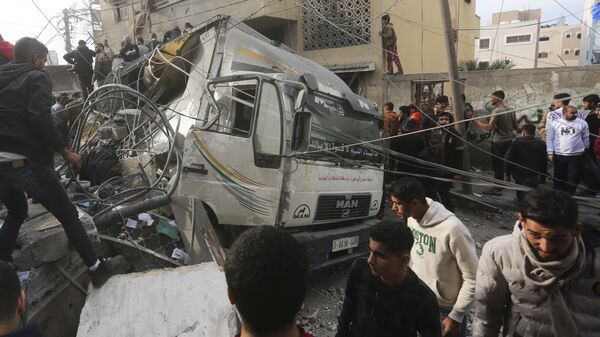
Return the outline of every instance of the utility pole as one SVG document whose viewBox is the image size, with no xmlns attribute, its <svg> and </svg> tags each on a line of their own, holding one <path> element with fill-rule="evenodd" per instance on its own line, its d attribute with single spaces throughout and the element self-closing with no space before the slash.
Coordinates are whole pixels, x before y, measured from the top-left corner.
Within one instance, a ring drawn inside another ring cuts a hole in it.
<svg viewBox="0 0 600 337">
<path fill-rule="evenodd" d="M 453 113 L 455 122 L 457 122 L 456 127 L 457 130 L 463 137 L 466 132 L 464 123 L 459 123 L 463 120 L 464 108 L 464 102 L 462 101 L 461 90 L 462 85 L 459 83 L 457 57 L 455 46 L 455 32 L 452 27 L 450 11 L 449 0 L 439 0 L 442 13 L 442 23 L 446 36 L 445 43 L 447 52 L 448 72 L 453 99 Z M 463 171 L 470 171 L 469 147 L 467 143 L 463 142 L 464 149 L 463 152 Z M 470 184 L 466 183 L 461 186 L 464 194 L 472 194 L 472 189 Z M 465 178 L 467 182 L 469 181 Z"/>
<path fill-rule="evenodd" d="M 71 40 L 70 29 L 69 13 L 67 9 L 63 9 L 63 19 L 65 27 L 65 37 L 64 35 L 65 41 L 65 49 L 67 53 L 71 52 L 72 50 Z"/>
</svg>

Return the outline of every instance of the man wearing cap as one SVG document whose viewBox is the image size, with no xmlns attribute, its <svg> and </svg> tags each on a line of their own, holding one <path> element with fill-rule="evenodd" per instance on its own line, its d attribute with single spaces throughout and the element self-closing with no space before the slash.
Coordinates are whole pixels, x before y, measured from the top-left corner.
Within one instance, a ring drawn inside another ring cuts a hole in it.
<svg viewBox="0 0 600 337">
<path fill-rule="evenodd" d="M 68 63 L 74 65 L 73 70 L 77 75 L 83 95 L 85 100 L 94 89 L 92 80 L 93 74 L 93 58 L 97 53 L 87 48 L 85 40 L 79 40 L 76 50 L 66 54 L 63 57 Z"/>
<path fill-rule="evenodd" d="M 491 149 L 493 170 L 495 179 L 500 180 L 505 180 L 505 157 L 512 143 L 514 136 L 513 131 L 517 129 L 517 121 L 515 112 L 504 104 L 505 94 L 503 91 L 499 90 L 492 93 L 489 103 L 496 107 L 491 113 L 490 120 L 486 123 L 476 120 L 472 121 L 481 128 L 488 131 L 492 131 L 492 142 Z M 493 187 L 487 190 L 482 193 L 489 195 L 502 195 L 502 188 L 498 187 Z M 506 178 L 510 181 L 510 176 Z"/>
</svg>

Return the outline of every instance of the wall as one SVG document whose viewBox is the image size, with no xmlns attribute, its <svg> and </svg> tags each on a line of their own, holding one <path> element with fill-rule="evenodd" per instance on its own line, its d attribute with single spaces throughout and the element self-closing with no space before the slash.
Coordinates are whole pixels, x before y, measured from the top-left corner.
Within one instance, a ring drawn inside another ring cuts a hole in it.
<svg viewBox="0 0 600 337">
<path fill-rule="evenodd" d="M 570 105 L 580 106 L 583 96 L 593 93 L 600 94 L 600 65 L 551 68 L 461 72 L 459 77 L 465 81 L 464 93 L 479 115 L 485 114 L 483 110 L 484 105 L 489 99 L 489 95 L 496 90 L 504 90 L 506 94 L 506 104 L 510 107 L 521 109 L 516 113 L 522 124 L 526 119 L 536 125 L 542 113 L 550 105 L 553 95 L 560 92 L 565 92 L 574 96 Z M 419 81 L 442 81 L 447 78 L 447 74 L 425 74 L 397 77 L 393 83 L 385 85 L 385 98 L 398 105 L 410 103 Z M 485 156 L 479 151 L 472 151 L 473 161 L 483 167 L 489 163 Z M 483 135 L 482 130 L 472 125 L 470 130 Z M 489 142 L 486 141 L 477 145 L 489 150 Z M 450 90 L 444 88 L 444 94 L 450 96 Z"/>
<path fill-rule="evenodd" d="M 537 20 L 533 21 L 525 21 L 513 23 L 507 23 L 482 27 L 481 26 L 480 39 L 490 38 L 490 49 L 479 49 L 479 40 L 476 40 L 475 57 L 480 61 L 491 62 L 495 60 L 511 59 L 515 64 L 515 68 L 533 68 L 535 64 L 536 52 L 536 45 L 538 38 L 538 29 Z M 506 44 L 506 36 L 522 35 L 531 34 L 530 42 Z"/>
<path fill-rule="evenodd" d="M 569 66 L 575 66 L 579 65 L 579 56 L 575 54 L 575 50 L 580 50 L 582 47 L 582 39 L 577 38 L 577 34 L 581 32 L 581 26 L 556 26 L 541 28 L 540 33 L 540 37 L 549 37 L 549 41 L 539 41 L 539 52 L 548 52 L 548 58 L 538 58 L 538 67 L 553 67 L 566 65 Z M 569 54 L 564 53 L 565 49 L 569 49 Z M 566 34 L 571 34 L 571 38 L 566 38 Z"/>
</svg>

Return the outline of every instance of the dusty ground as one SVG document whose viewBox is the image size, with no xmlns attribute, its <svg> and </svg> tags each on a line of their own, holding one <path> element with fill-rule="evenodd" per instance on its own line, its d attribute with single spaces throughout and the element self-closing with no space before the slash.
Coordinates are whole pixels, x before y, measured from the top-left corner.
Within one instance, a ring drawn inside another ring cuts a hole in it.
<svg viewBox="0 0 600 337">
<path fill-rule="evenodd" d="M 347 264 L 316 272 L 311 277 L 311 281 L 304 307 L 299 316 L 298 323 L 317 337 L 335 337 L 338 317 L 343 303 L 345 282 L 350 265 Z M 494 237 L 510 233 L 516 220 L 516 211 L 505 211 L 500 214 L 478 210 L 467 206 L 457 207 L 456 214 L 470 230 L 476 243 L 478 255 L 485 243 Z M 514 197 L 514 192 L 505 192 L 504 197 L 495 199 L 484 198 L 489 204 L 510 206 Z M 386 217 L 394 217 L 387 204 Z"/>
</svg>

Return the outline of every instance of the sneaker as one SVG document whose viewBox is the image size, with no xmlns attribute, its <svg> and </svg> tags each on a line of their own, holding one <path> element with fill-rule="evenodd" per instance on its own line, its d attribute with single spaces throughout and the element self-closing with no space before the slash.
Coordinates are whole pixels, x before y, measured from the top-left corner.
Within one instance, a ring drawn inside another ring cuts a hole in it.
<svg viewBox="0 0 600 337">
<path fill-rule="evenodd" d="M 489 195 L 502 196 L 502 194 L 503 194 L 501 189 L 494 187 L 493 187 L 488 190 L 483 191 L 482 193 L 486 195 Z"/>
<path fill-rule="evenodd" d="M 100 265 L 98 266 L 97 270 L 89 272 L 93 286 L 97 288 L 101 287 L 108 279 L 114 275 L 122 273 L 125 265 L 125 259 L 122 255 L 118 255 L 112 258 L 101 259 Z"/>
</svg>

